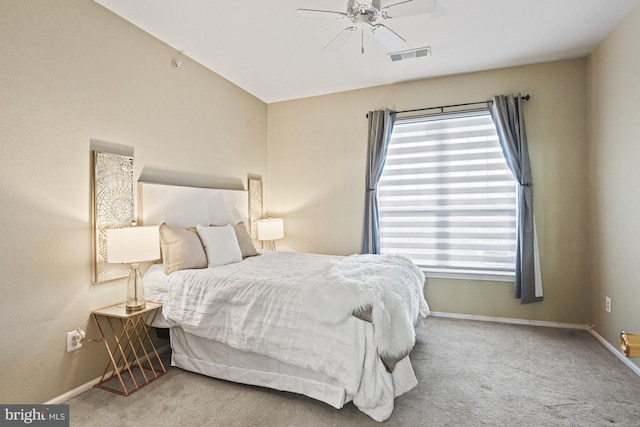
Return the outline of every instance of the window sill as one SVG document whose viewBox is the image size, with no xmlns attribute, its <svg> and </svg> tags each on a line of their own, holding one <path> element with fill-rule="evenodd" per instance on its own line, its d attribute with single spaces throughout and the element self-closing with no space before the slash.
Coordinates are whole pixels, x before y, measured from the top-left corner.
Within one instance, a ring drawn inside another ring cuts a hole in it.
<svg viewBox="0 0 640 427">
<path fill-rule="evenodd" d="M 513 283 L 515 280 L 514 276 L 497 275 L 485 274 L 472 274 L 454 273 L 432 272 L 424 271 L 425 275 L 427 279 L 434 278 L 465 280 L 485 281 L 504 282 L 509 282 Z"/>
</svg>

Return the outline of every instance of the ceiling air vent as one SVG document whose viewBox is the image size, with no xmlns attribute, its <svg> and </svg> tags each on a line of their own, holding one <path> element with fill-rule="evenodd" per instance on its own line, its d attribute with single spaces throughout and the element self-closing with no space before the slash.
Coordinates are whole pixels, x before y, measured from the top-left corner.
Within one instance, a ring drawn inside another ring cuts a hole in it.
<svg viewBox="0 0 640 427">
<path fill-rule="evenodd" d="M 428 47 L 423 47 L 415 49 L 405 51 L 389 53 L 387 54 L 390 60 L 394 62 L 414 58 L 424 57 L 431 56 L 431 46 L 426 46 Z"/>
</svg>

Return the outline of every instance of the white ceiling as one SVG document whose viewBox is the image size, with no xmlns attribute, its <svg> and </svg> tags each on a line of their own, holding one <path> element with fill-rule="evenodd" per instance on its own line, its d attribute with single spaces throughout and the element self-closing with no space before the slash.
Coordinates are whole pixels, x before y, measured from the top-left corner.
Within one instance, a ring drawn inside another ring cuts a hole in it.
<svg viewBox="0 0 640 427">
<path fill-rule="evenodd" d="M 322 48 L 349 23 L 341 20 L 295 18 L 296 8 L 320 9 L 345 12 L 347 0 L 227 0 L 95 0 L 100 4 L 242 88 L 267 103 L 424 78 L 585 56 L 603 39 L 639 0 L 438 0 L 434 13 L 383 21 L 387 26 L 408 40 L 399 50 L 430 46 L 433 56 L 394 62 L 390 61 L 383 46 L 370 34 L 364 33 L 365 54 L 361 54 L 361 36 L 353 37 L 338 51 L 326 51 Z M 382 0 L 382 6 L 399 2 L 401 0 Z"/>
</svg>

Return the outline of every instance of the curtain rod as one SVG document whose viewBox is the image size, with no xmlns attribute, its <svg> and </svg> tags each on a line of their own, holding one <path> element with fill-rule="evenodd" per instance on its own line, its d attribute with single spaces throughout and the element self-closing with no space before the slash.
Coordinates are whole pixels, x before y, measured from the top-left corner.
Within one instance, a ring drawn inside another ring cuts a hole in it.
<svg viewBox="0 0 640 427">
<path fill-rule="evenodd" d="M 398 111 L 395 113 L 399 114 L 404 113 L 408 113 L 422 111 L 435 110 L 439 109 L 443 114 L 445 108 L 452 108 L 457 107 L 477 105 L 491 103 L 494 101 L 492 100 L 488 100 L 486 101 L 472 102 L 468 103 L 456 104 L 434 107 L 422 108 L 406 110 Z M 521 99 L 527 101 L 531 99 L 531 97 L 528 93 L 527 95 L 521 96 Z M 368 112 L 366 116 L 368 119 Z"/>
</svg>

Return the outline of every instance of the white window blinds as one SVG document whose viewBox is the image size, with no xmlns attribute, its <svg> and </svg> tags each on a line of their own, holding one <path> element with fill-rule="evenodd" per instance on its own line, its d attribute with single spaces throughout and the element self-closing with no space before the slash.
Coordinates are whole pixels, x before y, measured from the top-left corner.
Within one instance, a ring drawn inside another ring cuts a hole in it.
<svg viewBox="0 0 640 427">
<path fill-rule="evenodd" d="M 383 172 L 378 188 L 379 200 L 381 253 L 406 255 L 419 267 L 433 276 L 450 277 L 482 277 L 508 280 L 514 277 L 516 230 L 516 183 L 504 160 L 494 125 L 488 111 L 479 111 L 409 119 L 398 119 L 394 126 Z"/>
</svg>

